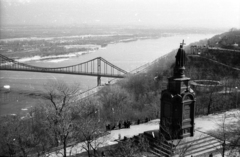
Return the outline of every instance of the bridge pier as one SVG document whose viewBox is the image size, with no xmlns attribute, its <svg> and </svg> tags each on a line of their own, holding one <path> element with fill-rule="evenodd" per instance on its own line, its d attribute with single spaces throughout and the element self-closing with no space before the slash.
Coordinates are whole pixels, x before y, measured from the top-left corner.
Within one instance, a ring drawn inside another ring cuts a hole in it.
<svg viewBox="0 0 240 157">
<path fill-rule="evenodd" d="M 99 74 L 97 77 L 97 86 L 100 86 L 101 84 L 101 76 Z"/>
</svg>

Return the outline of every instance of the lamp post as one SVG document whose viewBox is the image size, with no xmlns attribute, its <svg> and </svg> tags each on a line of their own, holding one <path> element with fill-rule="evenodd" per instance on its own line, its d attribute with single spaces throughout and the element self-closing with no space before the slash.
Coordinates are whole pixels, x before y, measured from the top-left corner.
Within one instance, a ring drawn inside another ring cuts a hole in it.
<svg viewBox="0 0 240 157">
<path fill-rule="evenodd" d="M 236 109 L 238 105 L 238 87 L 235 87 L 236 91 Z"/>
</svg>

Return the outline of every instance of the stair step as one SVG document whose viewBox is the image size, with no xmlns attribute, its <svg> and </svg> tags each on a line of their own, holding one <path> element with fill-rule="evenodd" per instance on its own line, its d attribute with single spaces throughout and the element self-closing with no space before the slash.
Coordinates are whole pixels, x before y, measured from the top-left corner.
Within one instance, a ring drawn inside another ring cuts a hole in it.
<svg viewBox="0 0 240 157">
<path fill-rule="evenodd" d="M 202 140 L 189 142 L 189 144 L 187 145 L 183 145 L 177 146 L 177 149 L 181 149 L 187 146 L 190 146 L 190 149 L 193 149 L 197 147 L 198 148 L 203 146 L 212 144 L 213 143 L 218 143 L 220 142 L 213 138 L 208 138 L 204 140 Z"/>
<path fill-rule="evenodd" d="M 180 143 L 178 146 L 189 144 L 190 144 L 194 142 L 195 143 L 199 141 L 204 141 L 210 139 L 216 139 L 210 136 L 203 136 L 205 137 L 200 137 L 202 138 L 192 140 L 185 142 Z"/>
<path fill-rule="evenodd" d="M 162 154 L 158 154 L 158 153 L 152 150 L 149 150 L 149 152 L 159 157 L 163 157 L 163 155 Z"/>
<path fill-rule="evenodd" d="M 203 154 L 210 152 L 212 152 L 222 148 L 222 145 L 220 144 L 216 145 L 215 145 L 202 148 L 194 150 L 194 151 L 187 152 L 186 155 L 191 155 L 195 156 Z"/>
<path fill-rule="evenodd" d="M 167 150 L 156 148 L 157 147 L 152 147 L 151 149 L 157 152 L 167 155 L 171 153 L 169 150 L 165 151 Z"/>
<path fill-rule="evenodd" d="M 206 147 L 216 145 L 220 145 L 222 144 L 217 141 L 211 141 L 207 143 L 202 143 L 198 145 L 196 145 L 192 147 L 190 147 L 189 151 L 192 151 L 197 149 Z"/>
<path fill-rule="evenodd" d="M 161 150 L 156 148 L 154 148 L 150 149 L 158 154 L 162 155 L 163 156 L 169 156 L 169 154 Z"/>
<path fill-rule="evenodd" d="M 153 144 L 152 147 L 158 149 L 167 153 L 171 153 L 171 148 L 167 148 L 163 147 L 160 145 Z"/>
<path fill-rule="evenodd" d="M 202 151 L 198 153 L 186 155 L 183 157 L 192 157 L 192 155 L 195 157 L 207 157 L 212 153 L 214 157 L 214 153 L 215 155 L 220 154 L 221 154 L 221 150 L 223 150 L 221 148 L 217 148 L 215 149 L 208 150 L 206 151 Z"/>
</svg>

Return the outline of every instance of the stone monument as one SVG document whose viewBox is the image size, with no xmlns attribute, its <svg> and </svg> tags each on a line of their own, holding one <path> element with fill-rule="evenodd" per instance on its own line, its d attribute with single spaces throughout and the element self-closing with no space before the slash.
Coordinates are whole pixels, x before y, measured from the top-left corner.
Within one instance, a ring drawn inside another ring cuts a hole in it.
<svg viewBox="0 0 240 157">
<path fill-rule="evenodd" d="M 151 130 L 144 132 L 144 136 L 149 142 L 150 148 L 150 152 L 158 156 L 165 156 L 169 157 L 172 156 L 176 157 L 183 156 L 197 156 L 201 155 L 203 156 L 208 155 L 213 153 L 216 154 L 222 149 L 222 142 L 215 138 L 205 133 L 194 128 L 195 104 L 195 94 L 191 88 L 189 82 L 190 78 L 186 77 L 184 71 L 185 73 L 186 54 L 183 48 L 184 40 L 180 45 L 175 58 L 176 59 L 172 77 L 168 78 L 168 84 L 167 89 L 162 91 L 161 96 L 161 110 L 159 130 Z"/>
<path fill-rule="evenodd" d="M 190 78 L 186 77 L 184 71 L 185 71 L 186 55 L 184 49 L 183 50 L 184 41 L 180 44 L 180 48 L 179 48 L 175 58 L 176 58 L 174 70 L 172 77 L 168 78 L 168 84 L 167 89 L 162 91 L 161 96 L 161 104 L 160 129 L 159 133 L 160 137 L 164 137 L 166 140 L 181 139 L 185 137 L 194 136 L 194 119 L 195 97 L 195 93 L 190 88 L 189 82 Z"/>
</svg>

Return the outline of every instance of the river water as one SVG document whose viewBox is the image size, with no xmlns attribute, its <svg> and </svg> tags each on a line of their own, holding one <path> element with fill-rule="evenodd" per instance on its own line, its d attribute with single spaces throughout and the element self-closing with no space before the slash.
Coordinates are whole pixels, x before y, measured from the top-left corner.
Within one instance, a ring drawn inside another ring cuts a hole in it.
<svg viewBox="0 0 240 157">
<path fill-rule="evenodd" d="M 78 64 L 92 59 L 98 57 L 102 57 L 113 64 L 125 70 L 126 71 L 130 71 L 142 65 L 152 61 L 157 58 L 166 54 L 172 50 L 178 48 L 183 39 L 188 44 L 202 39 L 209 38 L 213 36 L 213 34 L 190 34 L 184 35 L 180 34 L 182 35 L 177 35 L 168 37 L 164 37 L 157 39 L 138 40 L 138 41 L 123 43 L 109 44 L 108 46 L 90 53 L 77 57 L 70 58 L 67 60 L 59 62 L 51 62 L 51 60 L 45 61 L 39 61 L 41 62 L 35 61 L 27 62 L 25 63 L 37 66 L 50 67 L 60 67 Z M 79 77 L 78 81 L 85 86 L 84 89 L 93 87 L 97 85 L 96 77 L 81 76 L 77 76 Z M 107 80 L 109 79 L 103 79 L 103 82 Z"/>
<path fill-rule="evenodd" d="M 110 44 L 105 47 L 90 53 L 77 57 L 73 57 L 63 61 L 59 62 L 51 62 L 51 60 L 38 61 L 34 61 L 24 62 L 27 64 L 43 67 L 62 67 L 70 65 L 78 64 L 92 59 L 98 57 L 102 57 L 113 64 L 125 70 L 126 71 L 130 71 L 144 64 L 152 61 L 159 57 L 163 56 L 174 49 L 177 49 L 184 38 L 185 43 L 188 44 L 207 38 L 211 38 L 215 34 L 180 34 L 168 37 L 162 37 L 158 39 L 151 39 L 141 40 L 130 42 Z M 74 75 L 55 74 L 26 72 L 0 71 L 0 85 L 2 90 L 4 85 L 8 85 L 11 87 L 10 91 L 29 91 L 29 93 L 38 91 L 43 89 L 43 85 L 51 79 L 58 79 L 65 81 L 69 83 L 80 83 L 82 87 L 83 91 L 91 88 L 97 85 L 97 78 L 95 77 Z M 31 101 L 28 103 L 22 103 L 17 107 L 22 108 L 28 106 L 30 106 L 32 102 Z M 12 105 L 13 105 L 19 102 L 19 97 L 10 101 Z M 0 106 L 0 110 L 4 111 L 3 110 L 7 108 L 11 108 L 11 106 L 6 107 Z M 108 81 L 108 78 L 103 78 L 102 83 Z M 8 102 L 4 104 L 8 104 Z"/>
<path fill-rule="evenodd" d="M 208 38 L 213 36 L 213 34 L 194 34 L 184 35 L 180 34 L 182 35 L 178 35 L 167 37 L 162 37 L 158 39 L 151 39 L 141 40 L 130 42 L 110 44 L 108 46 L 95 51 L 88 54 L 83 55 L 79 57 L 71 58 L 67 60 L 60 62 L 43 61 L 39 62 L 34 61 L 26 63 L 37 66 L 50 67 L 61 67 L 69 65 L 79 64 L 79 63 L 87 61 L 97 57 L 102 57 L 112 63 L 127 71 L 130 71 L 146 63 L 150 62 L 159 57 L 169 52 L 174 49 L 178 48 L 183 39 L 187 44 L 204 39 Z"/>
</svg>

